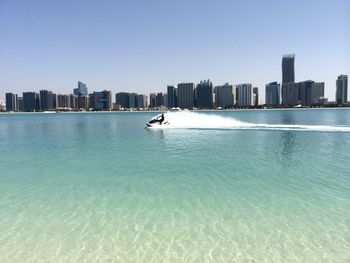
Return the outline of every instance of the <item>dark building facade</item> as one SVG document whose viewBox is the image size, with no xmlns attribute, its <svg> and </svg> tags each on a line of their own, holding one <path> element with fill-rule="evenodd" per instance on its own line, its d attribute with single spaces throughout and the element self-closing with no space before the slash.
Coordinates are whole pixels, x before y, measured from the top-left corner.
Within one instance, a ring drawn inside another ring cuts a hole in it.
<svg viewBox="0 0 350 263">
<path fill-rule="evenodd" d="M 176 103 L 176 90 L 175 86 L 173 86 L 169 85 L 168 87 L 167 85 L 167 106 L 168 108 L 172 108 L 177 106 Z"/>
<path fill-rule="evenodd" d="M 284 83 L 282 86 L 282 104 L 286 106 L 294 106 L 299 104 L 299 95 L 300 85 L 299 83 L 295 83 L 289 82 L 291 83 Z"/>
<path fill-rule="evenodd" d="M 51 110 L 54 108 L 53 105 L 53 93 L 51 91 L 45 90 L 41 90 L 40 93 L 40 108 L 42 111 Z"/>
<path fill-rule="evenodd" d="M 198 84 L 197 85 L 195 92 L 195 101 L 196 101 L 195 105 L 197 108 L 204 109 L 209 109 L 213 108 L 213 86 L 212 82 L 209 81 L 211 80 L 206 80 L 202 81 Z"/>
<path fill-rule="evenodd" d="M 192 109 L 194 106 L 194 83 L 179 83 L 177 89 L 177 106 L 183 109 Z"/>
<path fill-rule="evenodd" d="M 280 104 L 280 84 L 279 84 L 276 82 L 272 82 L 268 84 L 266 84 L 265 88 L 265 104 L 269 106 L 276 106 Z"/>
<path fill-rule="evenodd" d="M 32 92 L 24 92 L 23 95 L 23 110 L 27 112 L 33 112 L 40 111 L 40 97 L 38 93 Z"/>
<path fill-rule="evenodd" d="M 150 108 L 156 108 L 156 99 L 157 95 L 154 93 L 150 93 Z"/>
<path fill-rule="evenodd" d="M 295 72 L 294 67 L 295 55 L 293 54 L 289 55 L 284 55 L 282 59 L 282 84 L 285 83 L 295 82 Z"/>
<path fill-rule="evenodd" d="M 158 92 L 160 93 L 157 93 L 156 98 L 156 107 L 159 107 L 164 106 L 164 96 L 162 92 Z"/>
<path fill-rule="evenodd" d="M 129 93 L 125 92 L 118 92 L 120 93 L 116 93 L 116 105 L 120 106 L 122 108 L 129 108 Z"/>
<path fill-rule="evenodd" d="M 18 95 L 16 94 L 11 93 L 7 93 L 5 94 L 6 100 L 6 110 L 9 111 L 18 111 L 19 109 L 19 104 Z"/>
<path fill-rule="evenodd" d="M 73 93 L 78 96 L 87 96 L 88 94 L 88 90 L 86 84 L 80 81 L 78 81 L 78 86 L 77 88 L 73 90 Z"/>
<path fill-rule="evenodd" d="M 91 94 L 90 95 L 90 107 L 96 110 L 111 110 L 112 106 L 112 95 L 111 91 L 103 90 L 105 91 L 98 92 L 94 92 Z"/>
<path fill-rule="evenodd" d="M 137 108 L 138 103 L 137 100 L 137 94 L 135 93 L 129 93 L 129 108 Z"/>
<path fill-rule="evenodd" d="M 347 100 L 348 94 L 348 76 L 346 75 L 339 75 L 336 82 L 336 103 L 339 104 L 343 104 L 347 103 L 348 99 Z"/>
</svg>

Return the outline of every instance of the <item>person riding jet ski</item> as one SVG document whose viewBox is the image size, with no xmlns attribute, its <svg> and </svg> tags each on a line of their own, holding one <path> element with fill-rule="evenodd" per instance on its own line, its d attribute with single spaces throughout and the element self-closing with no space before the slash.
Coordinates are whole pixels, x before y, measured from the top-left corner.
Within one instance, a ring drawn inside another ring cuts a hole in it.
<svg viewBox="0 0 350 263">
<path fill-rule="evenodd" d="M 148 122 L 146 123 L 148 127 L 153 127 L 155 123 L 156 124 L 162 125 L 164 124 L 168 124 L 168 122 L 163 120 L 165 120 L 164 114 L 162 113 L 163 114 L 159 115 L 156 117 L 152 119 Z"/>
</svg>

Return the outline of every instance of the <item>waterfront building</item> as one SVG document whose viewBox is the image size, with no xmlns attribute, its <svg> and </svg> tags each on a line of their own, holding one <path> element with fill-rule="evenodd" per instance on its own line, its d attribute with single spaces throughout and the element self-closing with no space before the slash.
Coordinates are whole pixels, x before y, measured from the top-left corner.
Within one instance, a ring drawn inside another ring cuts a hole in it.
<svg viewBox="0 0 350 263">
<path fill-rule="evenodd" d="M 24 92 L 23 95 L 23 111 L 30 112 L 40 111 L 40 97 L 38 93 L 32 92 Z"/>
<path fill-rule="evenodd" d="M 84 83 L 80 81 L 78 81 L 78 87 L 75 89 L 74 89 L 73 93 L 74 91 L 74 95 L 81 96 L 87 96 L 88 94 L 88 89 L 85 83 Z"/>
<path fill-rule="evenodd" d="M 215 107 L 228 108 L 232 108 L 234 105 L 234 90 L 233 85 L 229 84 L 230 83 L 225 83 L 225 84 L 220 86 L 216 86 L 214 89 L 215 97 Z"/>
<path fill-rule="evenodd" d="M 178 107 L 179 107 L 183 109 L 192 109 L 194 106 L 194 83 L 179 83 L 177 89 L 177 101 Z"/>
<path fill-rule="evenodd" d="M 259 106 L 259 96 L 258 87 L 254 87 L 253 90 L 253 104 L 255 107 Z"/>
<path fill-rule="evenodd" d="M 76 110 L 78 109 L 78 96 L 73 94 L 71 94 L 69 95 L 70 99 L 70 105 L 71 109 Z"/>
<path fill-rule="evenodd" d="M 339 104 L 343 104 L 347 103 L 348 83 L 348 76 L 346 75 L 339 75 L 336 81 L 336 103 Z"/>
<path fill-rule="evenodd" d="M 9 111 L 17 111 L 19 110 L 19 106 L 18 95 L 16 94 L 11 93 L 7 93 L 5 94 L 6 104 L 6 110 Z"/>
<path fill-rule="evenodd" d="M 41 90 L 40 93 L 40 109 L 43 111 L 52 110 L 54 108 L 53 105 L 53 92 L 46 90 Z"/>
<path fill-rule="evenodd" d="M 284 83 L 282 86 L 282 104 L 286 106 L 294 106 L 299 104 L 299 95 L 300 83 L 295 83 L 292 82 L 288 83 Z"/>
<path fill-rule="evenodd" d="M 312 82 L 311 93 L 311 104 L 324 104 L 325 100 L 324 95 L 325 83 L 323 82 L 314 82 L 313 84 Z"/>
<path fill-rule="evenodd" d="M 238 84 L 236 87 L 237 101 L 237 105 L 241 107 L 250 106 L 252 105 L 252 98 L 253 100 L 252 91 L 252 84 L 248 83 L 244 83 L 242 84 Z"/>
<path fill-rule="evenodd" d="M 18 100 L 18 107 L 20 112 L 24 112 L 24 104 L 23 97 L 19 97 Z"/>
<path fill-rule="evenodd" d="M 284 55 L 282 59 L 282 84 L 286 83 L 290 83 L 290 82 L 294 83 L 295 81 L 295 72 L 294 67 L 295 55 L 293 54 L 289 54 L 291 55 Z"/>
<path fill-rule="evenodd" d="M 209 109 L 213 108 L 213 85 L 211 81 L 209 80 L 203 80 L 205 81 L 200 81 L 200 82 L 197 86 L 195 91 L 195 95 L 196 107 L 202 109 Z"/>
<path fill-rule="evenodd" d="M 146 95 L 139 94 L 138 96 L 137 94 L 137 107 L 140 108 L 148 108 L 148 99 Z"/>
<path fill-rule="evenodd" d="M 266 84 L 265 91 L 265 104 L 269 106 L 276 106 L 280 104 L 280 84 L 279 84 L 276 82 L 272 82 L 268 84 Z"/>
<path fill-rule="evenodd" d="M 128 95 L 129 101 L 129 108 L 137 108 L 137 94 L 135 93 L 129 93 L 129 97 Z"/>
<path fill-rule="evenodd" d="M 324 98 L 324 82 L 315 82 L 311 80 L 307 80 L 299 83 L 299 103 L 302 105 L 309 105 L 318 104 L 322 103 L 322 102 Z"/>
<path fill-rule="evenodd" d="M 78 109 L 82 109 L 87 110 L 90 108 L 90 101 L 89 96 L 78 96 Z"/>
<path fill-rule="evenodd" d="M 168 85 L 167 88 L 167 107 L 170 108 L 176 107 L 176 90 L 175 86 Z"/>
<path fill-rule="evenodd" d="M 156 104 L 156 99 L 157 95 L 154 93 L 150 93 L 150 108 L 154 109 L 155 107 L 156 109 L 157 102 Z"/>
<path fill-rule="evenodd" d="M 98 92 L 94 92 L 91 94 L 90 95 L 90 107 L 96 110 L 111 110 L 112 106 L 112 95 L 111 91 L 103 90 L 105 91 Z"/>
<path fill-rule="evenodd" d="M 57 97 L 57 103 L 58 101 L 57 108 L 60 109 L 69 109 L 71 108 L 70 99 L 70 95 L 64 94 L 58 94 Z"/>
<path fill-rule="evenodd" d="M 126 109 L 124 108 L 129 108 L 129 93 L 125 92 L 118 92 L 120 93 L 116 93 L 115 98 L 116 96 L 116 103 L 117 107 L 123 108 Z"/>
<path fill-rule="evenodd" d="M 158 92 L 160 93 L 157 93 L 156 98 L 156 107 L 159 107 L 164 106 L 164 97 L 162 92 Z"/>
</svg>

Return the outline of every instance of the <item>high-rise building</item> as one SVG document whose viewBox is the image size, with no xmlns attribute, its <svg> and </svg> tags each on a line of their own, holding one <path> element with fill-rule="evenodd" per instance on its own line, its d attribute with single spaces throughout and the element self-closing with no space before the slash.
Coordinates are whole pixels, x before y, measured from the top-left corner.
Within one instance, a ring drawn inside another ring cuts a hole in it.
<svg viewBox="0 0 350 263">
<path fill-rule="evenodd" d="M 201 81 L 199 84 L 198 83 L 195 91 L 195 95 L 196 107 L 202 109 L 209 109 L 213 108 L 213 85 L 211 81 L 209 80 L 203 80 L 205 81 Z"/>
<path fill-rule="evenodd" d="M 347 103 L 348 83 L 348 76 L 346 75 L 339 75 L 336 82 L 336 103 L 339 104 L 343 104 Z"/>
<path fill-rule="evenodd" d="M 272 82 L 268 84 L 266 84 L 265 97 L 265 104 L 269 106 L 276 106 L 280 104 L 280 84 L 279 84 L 276 82 Z"/>
<path fill-rule="evenodd" d="M 183 109 L 187 108 L 188 109 L 192 109 L 194 106 L 194 83 L 179 83 L 177 89 L 177 101 L 178 107 L 182 108 Z"/>
<path fill-rule="evenodd" d="M 103 90 L 105 91 L 98 92 L 94 92 L 91 94 L 90 95 L 90 105 L 93 109 L 98 110 L 111 110 L 112 106 L 112 95 L 111 91 Z"/>
<path fill-rule="evenodd" d="M 176 107 L 176 90 L 175 86 L 168 85 L 167 88 L 167 107 L 170 108 Z"/>
<path fill-rule="evenodd" d="M 42 111 L 52 110 L 53 108 L 53 92 L 46 90 L 41 90 L 40 93 L 40 107 Z"/>
<path fill-rule="evenodd" d="M 299 95 L 300 83 L 296 83 L 290 82 L 288 83 L 284 83 L 282 86 L 282 104 L 286 106 L 291 106 L 298 105 L 299 103 Z"/>
<path fill-rule="evenodd" d="M 252 105 L 252 98 L 253 100 L 252 91 L 252 84 L 248 83 L 244 83 L 242 84 L 238 84 L 236 87 L 237 101 L 237 105 L 241 107 L 250 106 Z"/>
<path fill-rule="evenodd" d="M 24 92 L 23 95 L 23 110 L 27 112 L 31 112 L 40 111 L 40 97 L 38 93 L 32 92 Z"/>
<path fill-rule="evenodd" d="M 216 86 L 214 89 L 215 97 L 215 105 L 216 107 L 227 108 L 232 108 L 234 105 L 234 94 L 233 85 L 229 84 L 230 83 L 225 83 L 225 84 L 220 86 Z"/>
<path fill-rule="evenodd" d="M 258 87 L 253 87 L 253 104 L 255 107 L 259 106 L 259 96 Z"/>
<path fill-rule="evenodd" d="M 78 81 L 78 86 L 75 90 L 74 88 L 74 94 L 78 96 L 87 96 L 88 94 L 88 90 L 86 84 L 80 81 Z"/>
<path fill-rule="evenodd" d="M 68 95 L 70 96 L 70 105 L 71 109 L 75 110 L 78 109 L 78 96 L 73 94 Z"/>
<path fill-rule="evenodd" d="M 137 108 L 137 94 L 135 93 L 129 93 L 129 108 Z"/>
<path fill-rule="evenodd" d="M 157 93 L 156 98 L 156 107 L 159 107 L 164 106 L 164 97 L 162 92 L 158 92 L 160 93 Z"/>
<path fill-rule="evenodd" d="M 90 101 L 89 96 L 78 96 L 78 109 L 82 109 L 87 110 L 90 108 Z"/>
<path fill-rule="evenodd" d="M 19 97 L 18 100 L 19 110 L 20 112 L 24 112 L 24 104 L 23 97 Z"/>
<path fill-rule="evenodd" d="M 118 92 L 120 93 L 116 93 L 116 105 L 121 108 L 129 108 L 129 93 L 125 92 Z"/>
<path fill-rule="evenodd" d="M 67 109 L 71 108 L 70 99 L 70 95 L 66 94 L 58 94 L 57 97 L 58 105 L 57 107 L 61 109 Z"/>
<path fill-rule="evenodd" d="M 325 84 L 324 82 L 314 82 L 313 84 L 312 82 L 311 93 L 311 104 L 323 104 L 325 100 L 324 96 L 324 92 Z"/>
<path fill-rule="evenodd" d="M 284 55 L 282 59 L 282 84 L 286 83 L 295 82 L 295 74 L 294 67 L 295 55 L 293 54 L 289 54 L 291 55 Z"/>
<path fill-rule="evenodd" d="M 147 108 L 148 106 L 148 99 L 146 95 L 139 94 L 137 97 L 137 107 L 140 108 Z"/>
<path fill-rule="evenodd" d="M 311 96 L 312 84 L 315 82 L 311 80 L 307 80 L 299 83 L 299 103 L 302 105 L 311 105 Z"/>
<path fill-rule="evenodd" d="M 154 108 L 158 107 L 155 105 L 157 105 L 156 100 L 157 95 L 154 93 L 150 93 L 150 108 L 154 109 Z"/>
<path fill-rule="evenodd" d="M 11 93 L 7 93 L 5 94 L 6 100 L 6 110 L 9 111 L 17 111 L 19 110 L 19 106 L 18 95 L 16 94 Z"/>
</svg>

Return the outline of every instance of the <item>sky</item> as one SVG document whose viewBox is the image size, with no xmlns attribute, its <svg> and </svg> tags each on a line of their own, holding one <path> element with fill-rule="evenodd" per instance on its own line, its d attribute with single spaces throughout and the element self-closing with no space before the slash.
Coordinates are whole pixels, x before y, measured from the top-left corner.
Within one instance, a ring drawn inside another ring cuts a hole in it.
<svg viewBox="0 0 350 263">
<path fill-rule="evenodd" d="M 125 1 L 111 0 L 90 1 L 86 0 L 30 0 L 0 0 L 0 99 L 4 98 L 5 92 L 21 93 L 27 91 L 51 90 L 57 93 L 71 93 L 79 79 L 88 85 L 89 91 L 111 90 L 115 93 L 124 91 L 148 94 L 152 92 L 166 92 L 166 85 L 187 82 L 198 82 L 209 78 L 215 86 L 228 82 L 234 84 L 251 83 L 260 89 L 260 102 L 264 102 L 265 83 L 282 80 L 281 61 L 284 54 L 295 53 L 295 81 L 312 80 L 325 82 L 325 96 L 334 101 L 335 95 L 335 82 L 338 75 L 343 74 L 350 75 L 350 1 L 346 0 L 247 0 L 243 1 L 227 0 L 151 0 L 143 1 L 129 0 Z"/>
</svg>

